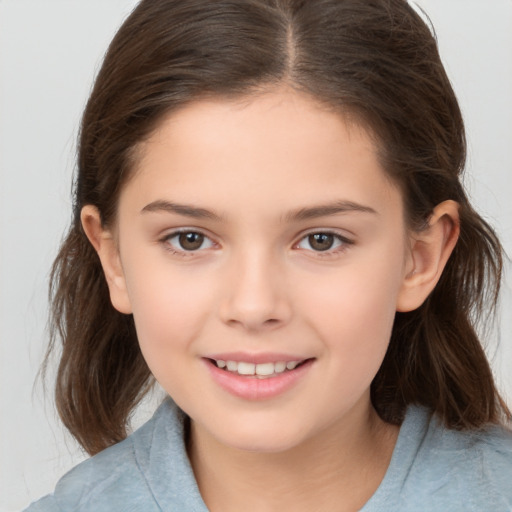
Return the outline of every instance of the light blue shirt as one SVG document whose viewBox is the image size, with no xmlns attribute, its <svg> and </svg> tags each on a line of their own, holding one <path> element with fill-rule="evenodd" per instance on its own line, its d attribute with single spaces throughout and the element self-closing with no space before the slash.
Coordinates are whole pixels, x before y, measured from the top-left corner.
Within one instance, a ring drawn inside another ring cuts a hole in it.
<svg viewBox="0 0 512 512">
<path fill-rule="evenodd" d="M 446 429 L 423 408 L 410 406 L 402 425 L 387 473 L 374 495 L 361 510 L 368 512 L 512 512 L 512 433 L 496 427 L 480 432 L 460 432 Z M 26 510 L 30 512 L 111 512 L 115 511 L 130 512 L 208 512 L 201 497 L 186 452 L 184 441 L 184 426 L 185 416 L 169 398 L 158 409 L 151 420 L 126 439 L 78 465 L 60 480 L 54 493 L 29 506 Z"/>
</svg>

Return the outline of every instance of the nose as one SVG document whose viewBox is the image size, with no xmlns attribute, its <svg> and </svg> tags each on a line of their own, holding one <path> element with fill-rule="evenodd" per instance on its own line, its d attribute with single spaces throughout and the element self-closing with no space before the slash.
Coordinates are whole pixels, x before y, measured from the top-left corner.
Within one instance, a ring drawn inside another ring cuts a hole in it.
<svg viewBox="0 0 512 512">
<path fill-rule="evenodd" d="M 277 262 L 271 256 L 248 250 L 230 262 L 230 271 L 223 284 L 224 293 L 220 305 L 220 316 L 222 321 L 231 326 L 254 332 L 264 330 L 271 330 L 286 324 L 291 318 L 292 310 L 284 273 Z"/>
</svg>

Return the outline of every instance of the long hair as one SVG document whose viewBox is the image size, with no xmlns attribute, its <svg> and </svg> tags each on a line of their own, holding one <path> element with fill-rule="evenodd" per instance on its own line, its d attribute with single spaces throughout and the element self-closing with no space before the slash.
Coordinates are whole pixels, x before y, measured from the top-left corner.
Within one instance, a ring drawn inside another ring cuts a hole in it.
<svg viewBox="0 0 512 512">
<path fill-rule="evenodd" d="M 137 145 L 150 135 L 164 116 L 203 97 L 236 98 L 257 94 L 284 83 L 361 122 L 374 136 L 382 166 L 402 191 L 409 227 L 421 230 L 437 204 L 450 198 L 460 203 L 460 238 L 436 288 L 421 307 L 409 313 L 397 313 L 389 348 L 371 388 L 372 403 L 384 421 L 400 424 L 408 404 L 415 403 L 429 407 L 450 428 L 476 429 L 511 415 L 495 387 L 491 371 L 476 331 L 476 321 L 496 305 L 502 266 L 502 248 L 493 230 L 472 208 L 460 183 L 465 164 L 465 132 L 459 106 L 438 54 L 437 42 L 422 18 L 403 0 L 142 0 L 126 20 L 111 43 L 85 109 L 81 126 L 72 224 L 52 269 L 50 291 L 52 305 L 51 338 L 47 357 L 63 342 L 56 386 L 57 407 L 64 424 L 91 455 L 125 438 L 131 411 L 152 385 L 152 377 L 139 349 L 133 319 L 113 309 L 99 259 L 79 223 L 82 206 L 90 204 L 98 207 L 104 227 L 115 222 L 119 194 L 137 161 Z"/>
</svg>

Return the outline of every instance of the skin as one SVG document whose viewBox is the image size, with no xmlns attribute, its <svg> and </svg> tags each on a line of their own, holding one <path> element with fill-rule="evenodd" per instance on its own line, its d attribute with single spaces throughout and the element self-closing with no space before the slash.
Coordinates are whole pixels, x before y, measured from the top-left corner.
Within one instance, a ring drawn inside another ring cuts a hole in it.
<svg viewBox="0 0 512 512">
<path fill-rule="evenodd" d="M 140 158 L 133 175 L 121 192 L 115 227 L 102 227 L 96 208 L 87 205 L 82 212 L 82 223 L 102 262 L 114 305 L 122 313 L 133 314 L 142 351 L 154 377 L 192 419 L 189 454 L 204 501 L 211 511 L 252 510 L 358 510 L 370 498 L 384 477 L 399 429 L 380 420 L 370 402 L 369 388 L 387 350 L 395 312 L 416 309 L 434 288 L 458 236 L 457 204 L 447 200 L 435 209 L 428 228 L 418 234 L 407 231 L 400 191 L 381 168 L 371 136 L 360 126 L 349 123 L 339 115 L 321 108 L 312 98 L 282 88 L 241 101 L 201 100 L 168 117 L 140 148 Z M 234 396 L 213 380 L 204 358 L 212 354 L 237 351 L 252 355 L 282 353 L 313 361 L 291 388 L 268 399 L 254 400 Z M 175 233 L 177 229 L 204 234 L 204 243 L 196 250 L 185 250 Z M 332 248 L 321 252 L 310 243 L 310 234 L 332 233 Z M 344 209 L 310 209 L 343 202 Z M 196 208 L 170 208 L 170 204 Z"/>
</svg>

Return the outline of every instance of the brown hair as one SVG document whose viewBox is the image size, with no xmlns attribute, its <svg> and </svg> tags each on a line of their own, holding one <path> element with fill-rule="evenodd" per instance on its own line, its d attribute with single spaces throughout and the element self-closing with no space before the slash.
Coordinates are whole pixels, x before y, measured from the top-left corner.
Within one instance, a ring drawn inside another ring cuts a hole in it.
<svg viewBox="0 0 512 512">
<path fill-rule="evenodd" d="M 384 168 L 402 189 L 410 226 L 421 230 L 437 204 L 451 198 L 459 203 L 461 236 L 437 287 L 421 307 L 411 313 L 397 313 L 388 352 L 371 388 L 372 403 L 384 421 L 399 424 L 409 403 L 418 403 L 433 409 L 449 428 L 478 428 L 511 414 L 496 391 L 492 374 L 474 327 L 480 317 L 496 305 L 502 265 L 502 250 L 494 231 L 472 208 L 459 181 L 465 165 L 465 136 L 461 114 L 429 28 L 404 0 L 143 0 L 123 24 L 109 47 L 86 108 L 81 127 L 73 222 L 52 269 L 50 292 L 52 303 L 52 336 L 47 357 L 54 350 L 56 337 L 62 338 L 62 352 L 56 386 L 57 407 L 64 424 L 91 455 L 124 438 L 130 413 L 152 384 L 152 377 L 139 349 L 133 319 L 113 309 L 99 259 L 80 226 L 80 210 L 86 204 L 96 205 L 106 226 L 115 220 L 118 196 L 136 161 L 136 145 L 150 135 L 164 115 L 206 95 L 228 98 L 246 96 L 284 83 L 338 110 L 353 115 L 375 134 Z"/>
</svg>

